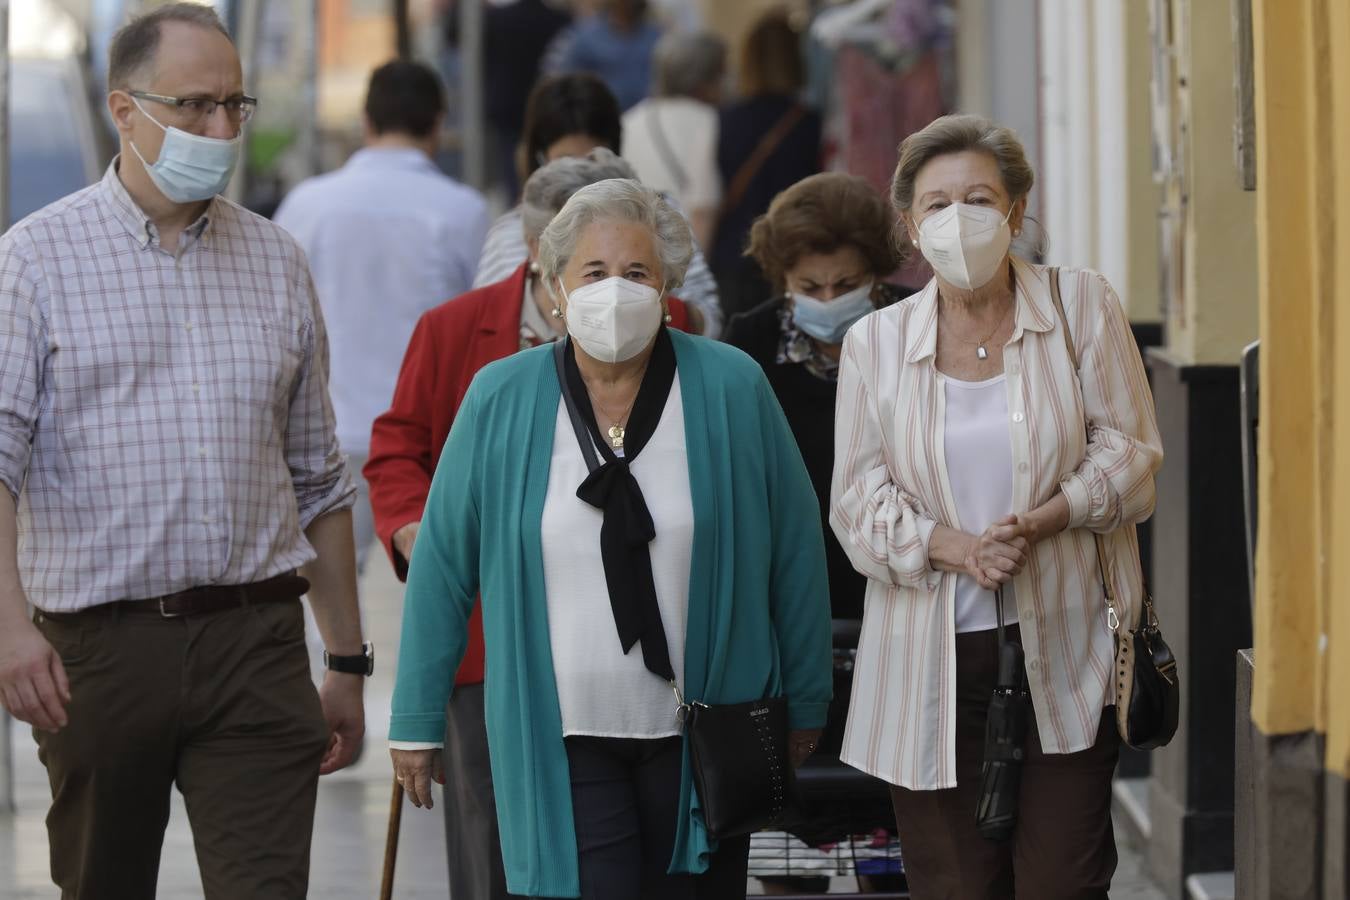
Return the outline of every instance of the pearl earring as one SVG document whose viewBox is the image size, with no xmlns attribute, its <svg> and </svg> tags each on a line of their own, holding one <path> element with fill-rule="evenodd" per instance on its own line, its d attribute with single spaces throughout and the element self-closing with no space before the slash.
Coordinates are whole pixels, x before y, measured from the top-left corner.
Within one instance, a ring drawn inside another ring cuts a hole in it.
<svg viewBox="0 0 1350 900">
<path fill-rule="evenodd" d="M 536 276 L 539 275 L 541 270 L 538 262 L 535 261 L 531 261 L 528 266 L 528 270 L 531 274 Z"/>
<path fill-rule="evenodd" d="M 666 312 L 663 317 L 664 323 L 669 324 L 673 321 L 673 316 L 668 312 Z"/>
<path fill-rule="evenodd" d="M 911 242 L 914 247 L 917 248 L 920 246 L 918 241 L 916 240 L 912 240 Z"/>
<path fill-rule="evenodd" d="M 551 312 L 552 317 L 556 319 L 563 319 L 563 313 L 559 306 L 554 306 Z"/>
</svg>

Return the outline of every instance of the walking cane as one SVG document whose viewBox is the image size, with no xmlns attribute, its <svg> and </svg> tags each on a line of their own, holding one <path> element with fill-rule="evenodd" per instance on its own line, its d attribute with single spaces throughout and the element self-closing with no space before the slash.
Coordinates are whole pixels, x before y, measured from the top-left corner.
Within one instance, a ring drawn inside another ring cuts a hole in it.
<svg viewBox="0 0 1350 900">
<path fill-rule="evenodd" d="M 394 874 L 399 840 L 404 791 L 402 786 L 395 775 L 393 787 L 386 842 L 383 872 L 380 894 L 380 900 L 392 900 Z"/>
</svg>

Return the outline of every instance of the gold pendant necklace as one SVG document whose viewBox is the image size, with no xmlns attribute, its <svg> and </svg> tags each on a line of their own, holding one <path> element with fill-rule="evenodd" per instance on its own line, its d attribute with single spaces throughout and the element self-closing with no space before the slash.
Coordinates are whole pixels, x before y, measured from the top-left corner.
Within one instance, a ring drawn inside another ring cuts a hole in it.
<svg viewBox="0 0 1350 900">
<path fill-rule="evenodd" d="M 612 448 L 616 450 L 623 449 L 626 430 L 622 422 L 630 413 L 636 400 L 636 394 L 622 415 L 618 417 L 614 417 L 603 407 L 587 385 L 587 391 L 595 408 L 606 418 L 610 419 L 611 424 L 606 433 Z"/>
</svg>

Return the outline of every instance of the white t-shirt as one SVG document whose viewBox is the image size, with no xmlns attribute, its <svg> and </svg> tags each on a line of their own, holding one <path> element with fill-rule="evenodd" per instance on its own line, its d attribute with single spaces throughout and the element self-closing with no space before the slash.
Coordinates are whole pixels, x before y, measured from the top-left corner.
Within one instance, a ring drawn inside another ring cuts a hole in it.
<svg viewBox="0 0 1350 900">
<path fill-rule="evenodd" d="M 549 633 L 564 735 L 640 738 L 668 737 L 679 734 L 675 694 L 669 684 L 645 668 L 640 642 L 624 655 L 610 604 L 600 545 L 603 512 L 579 499 L 575 491 L 588 474 L 565 404 L 560 400 L 541 529 Z M 673 670 L 682 689 L 686 621 L 694 523 L 679 380 L 676 375 L 655 433 L 631 465 L 653 519 L 657 538 L 649 545 L 653 577 Z"/>
<path fill-rule="evenodd" d="M 646 186 L 675 197 L 682 208 L 689 213 L 716 208 L 722 198 L 722 186 L 717 162 L 718 118 L 716 110 L 710 105 L 685 97 L 647 98 L 624 114 L 622 125 L 622 155 L 633 167 L 639 178 Z"/>
<path fill-rule="evenodd" d="M 995 521 L 1012 511 L 1013 467 L 1005 375 L 981 382 L 966 382 L 943 376 L 946 409 L 944 430 L 945 460 L 961 530 L 978 535 Z M 970 575 L 959 574 L 955 589 L 955 631 L 961 633 L 993 629 L 998 625 L 993 592 L 982 589 Z M 1013 587 L 1011 581 L 1004 586 L 1004 622 L 1011 625 L 1017 621 L 1017 611 Z"/>
</svg>

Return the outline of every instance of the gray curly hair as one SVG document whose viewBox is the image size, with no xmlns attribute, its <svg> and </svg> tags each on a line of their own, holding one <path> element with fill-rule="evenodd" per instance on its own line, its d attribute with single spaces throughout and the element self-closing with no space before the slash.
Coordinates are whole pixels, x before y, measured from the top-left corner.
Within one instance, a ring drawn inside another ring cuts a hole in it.
<svg viewBox="0 0 1350 900">
<path fill-rule="evenodd" d="M 538 239 L 548 224 L 579 189 L 597 182 L 610 179 L 633 179 L 637 177 L 631 165 L 607 148 L 600 147 L 581 157 L 563 157 L 547 164 L 533 173 L 523 187 L 521 208 L 523 229 L 527 242 Z"/>
<path fill-rule="evenodd" d="M 538 261 L 543 279 L 552 291 L 556 291 L 556 281 L 574 253 L 578 236 L 589 225 L 601 220 L 617 220 L 644 225 L 651 231 L 661 263 L 661 275 L 667 292 L 682 285 L 694 250 L 692 233 L 684 217 L 657 192 L 632 179 L 609 179 L 585 186 L 576 191 L 540 235 Z"/>
</svg>

